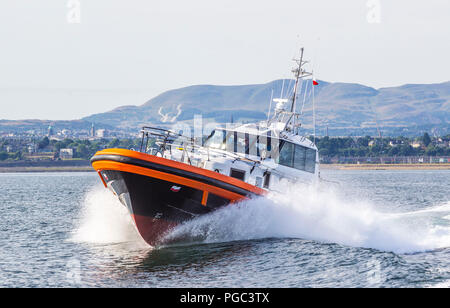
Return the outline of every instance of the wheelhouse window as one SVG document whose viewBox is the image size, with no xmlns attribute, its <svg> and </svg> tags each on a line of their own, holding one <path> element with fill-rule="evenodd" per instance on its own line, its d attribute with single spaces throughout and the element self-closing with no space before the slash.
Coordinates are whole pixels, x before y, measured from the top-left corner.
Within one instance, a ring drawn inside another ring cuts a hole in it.
<svg viewBox="0 0 450 308">
<path fill-rule="evenodd" d="M 294 168 L 301 170 L 305 170 L 306 148 L 304 147 L 299 145 L 295 145 L 294 162 Z"/>
<path fill-rule="evenodd" d="M 228 131 L 226 134 L 226 151 L 231 152 L 236 152 L 236 148 L 237 144 L 236 143 L 236 139 L 237 133 L 232 131 Z"/>
<path fill-rule="evenodd" d="M 236 151 L 237 153 L 246 154 L 246 134 L 247 136 L 248 138 L 248 134 L 241 133 L 239 131 L 237 134 L 236 142 L 237 146 L 236 147 Z M 248 145 L 248 140 L 247 143 Z"/>
<path fill-rule="evenodd" d="M 268 172 L 265 174 L 263 187 L 265 188 L 269 188 L 270 184 L 270 180 L 271 174 L 272 173 Z"/>
<path fill-rule="evenodd" d="M 291 167 L 300 170 L 312 173 L 315 173 L 316 155 L 316 150 L 298 145 L 285 141 L 280 141 L 280 152 L 279 156 L 278 163 L 284 166 Z"/>
<path fill-rule="evenodd" d="M 226 136 L 225 131 L 223 130 L 214 130 L 211 134 L 206 140 L 204 144 L 205 147 L 209 147 L 211 148 L 225 150 L 226 146 L 225 140 Z"/>
<path fill-rule="evenodd" d="M 294 148 L 294 144 L 291 143 L 286 141 L 280 141 L 280 150 L 278 163 L 284 166 L 293 167 Z"/>
<path fill-rule="evenodd" d="M 257 140 L 256 147 L 257 153 L 255 154 L 259 157 L 261 157 L 264 152 L 266 156 L 269 151 L 267 142 L 268 138 L 265 136 L 257 136 Z"/>
<path fill-rule="evenodd" d="M 258 140 L 258 136 L 256 135 L 249 134 L 249 143 L 248 154 L 254 156 L 258 156 L 258 143 L 257 145 Z"/>
<path fill-rule="evenodd" d="M 242 170 L 231 168 L 230 173 L 230 177 L 232 177 L 240 180 L 245 181 L 245 174 L 246 172 Z"/>
<path fill-rule="evenodd" d="M 315 172 L 316 156 L 316 151 L 313 149 L 309 149 L 309 147 L 306 151 L 306 156 L 305 171 L 313 173 Z"/>
<path fill-rule="evenodd" d="M 315 173 L 316 155 L 316 150 L 295 144 L 284 140 L 280 140 L 276 138 L 272 138 L 269 131 L 268 136 L 256 135 L 232 131 L 218 130 L 214 130 L 206 140 L 204 146 L 207 147 L 223 150 L 230 152 L 238 153 L 260 157 L 264 154 L 265 158 L 273 158 L 281 165 L 312 173 Z M 280 146 L 276 150 L 276 144 Z"/>
</svg>

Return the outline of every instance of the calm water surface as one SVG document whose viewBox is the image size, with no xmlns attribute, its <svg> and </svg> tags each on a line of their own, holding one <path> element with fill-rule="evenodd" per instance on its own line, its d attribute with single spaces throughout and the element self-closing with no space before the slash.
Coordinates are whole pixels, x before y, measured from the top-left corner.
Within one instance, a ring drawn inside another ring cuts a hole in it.
<svg viewBox="0 0 450 308">
<path fill-rule="evenodd" d="M 289 193 L 266 200 L 254 200 L 191 222 L 179 227 L 166 237 L 174 244 L 154 249 L 145 246 L 136 234 L 124 209 L 99 182 L 95 173 L 0 174 L 0 287 L 106 287 L 110 286 L 139 287 L 404 287 L 450 286 L 450 171 L 328 171 L 324 170 L 323 177 L 342 184 L 327 183 L 319 188 L 292 188 Z"/>
</svg>

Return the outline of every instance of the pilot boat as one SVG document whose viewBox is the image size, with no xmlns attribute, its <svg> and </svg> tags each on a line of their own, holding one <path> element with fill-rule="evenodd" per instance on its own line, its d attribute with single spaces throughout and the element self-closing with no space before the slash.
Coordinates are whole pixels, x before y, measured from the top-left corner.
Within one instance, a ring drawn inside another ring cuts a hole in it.
<svg viewBox="0 0 450 308">
<path fill-rule="evenodd" d="M 141 237 L 151 246 L 161 244 L 165 235 L 178 224 L 247 199 L 261 197 L 287 183 L 313 182 L 319 179 L 319 159 L 317 149 L 313 141 L 301 134 L 300 113 L 295 112 L 300 82 L 313 82 L 312 74 L 304 70 L 303 47 L 300 58 L 295 60 L 298 66 L 294 69 L 295 81 L 292 97 L 272 99 L 276 104 L 272 117 L 268 116 L 268 120 L 250 124 L 229 124 L 224 127 L 214 129 L 207 138 L 191 138 L 170 130 L 154 127 L 143 127 L 140 151 L 121 149 L 107 149 L 97 152 L 91 160 L 93 168 L 97 171 L 104 186 L 110 189 L 128 210 Z M 154 145 L 150 149 L 149 142 Z"/>
</svg>

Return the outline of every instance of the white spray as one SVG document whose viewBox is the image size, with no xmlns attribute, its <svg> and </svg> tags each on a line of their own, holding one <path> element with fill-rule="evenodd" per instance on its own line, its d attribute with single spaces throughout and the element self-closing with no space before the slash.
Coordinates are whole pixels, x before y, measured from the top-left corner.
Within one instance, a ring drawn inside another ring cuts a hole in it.
<svg viewBox="0 0 450 308">
<path fill-rule="evenodd" d="M 132 242 L 139 246 L 145 247 L 146 245 L 139 235 L 126 208 L 120 203 L 118 199 L 110 190 L 106 189 L 102 186 L 98 185 L 88 192 L 82 205 L 80 221 L 73 233 L 71 240 L 78 242 L 82 242 L 98 244 L 112 244 L 117 243 Z"/>
<path fill-rule="evenodd" d="M 324 189 L 311 186 L 298 186 L 288 188 L 284 194 L 270 194 L 265 198 L 250 200 L 230 206 L 180 225 L 166 236 L 167 241 L 175 241 L 188 239 L 208 243 L 267 238 L 295 238 L 341 244 L 350 246 L 370 248 L 401 253 L 408 253 L 450 247 L 450 225 L 444 222 L 450 213 L 450 203 L 420 211 L 403 213 L 384 213 L 377 210 L 370 202 L 362 200 L 352 200 L 329 188 Z M 105 244 L 110 243 L 133 242 L 139 247 L 146 246 L 138 234 L 126 209 L 108 189 L 97 187 L 87 194 L 83 207 L 80 223 L 73 236 L 74 241 Z"/>
<path fill-rule="evenodd" d="M 214 242 L 255 239 L 272 237 L 279 238 L 297 238 L 342 244 L 350 246 L 370 248 L 401 253 L 414 252 L 446 247 L 450 247 L 450 227 L 443 225 L 433 225 L 431 222 L 424 224 L 421 214 L 422 211 L 397 214 L 391 214 L 379 212 L 368 201 L 350 200 L 329 189 L 320 189 L 316 187 L 295 186 L 290 188 L 283 194 L 271 194 L 267 197 L 248 201 L 228 207 L 211 214 L 186 223 L 178 227 L 167 236 L 167 240 L 190 237 L 196 240 L 200 239 L 205 242 Z M 428 210 L 444 216 L 450 214 L 450 205 L 449 204 Z"/>
</svg>

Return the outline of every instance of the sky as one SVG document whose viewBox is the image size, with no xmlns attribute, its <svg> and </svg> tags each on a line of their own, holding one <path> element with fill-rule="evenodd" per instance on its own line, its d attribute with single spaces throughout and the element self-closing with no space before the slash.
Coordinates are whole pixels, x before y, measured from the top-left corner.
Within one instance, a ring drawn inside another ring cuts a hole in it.
<svg viewBox="0 0 450 308">
<path fill-rule="evenodd" d="M 332 82 L 354 82 L 378 88 L 413 83 L 436 83 L 450 80 L 450 0 L 307 0 L 56 0 L 1 0 L 0 5 L 0 119 L 77 119 L 95 113 L 104 112 L 122 105 L 140 105 L 155 96 L 170 89 L 199 84 L 231 85 L 265 83 L 276 79 L 291 77 L 292 60 L 301 45 L 305 47 L 305 57 L 311 60 L 316 78 Z"/>
</svg>

